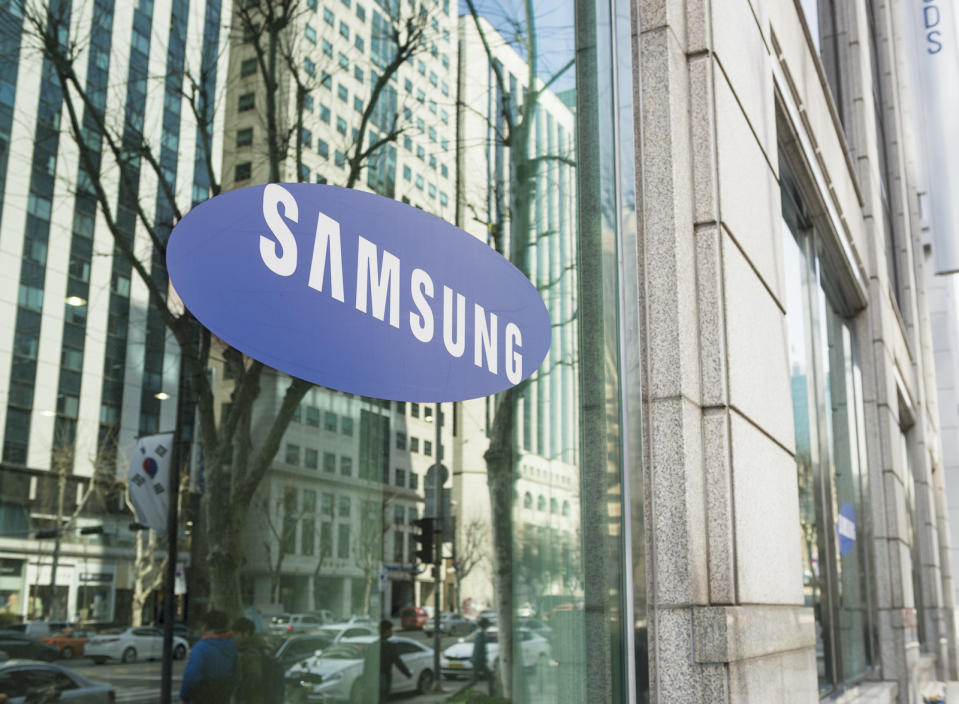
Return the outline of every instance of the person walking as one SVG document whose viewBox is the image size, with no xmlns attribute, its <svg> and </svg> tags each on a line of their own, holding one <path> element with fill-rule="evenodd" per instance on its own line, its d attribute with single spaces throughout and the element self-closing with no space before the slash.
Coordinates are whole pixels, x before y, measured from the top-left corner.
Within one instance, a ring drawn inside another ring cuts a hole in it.
<svg viewBox="0 0 959 704">
<path fill-rule="evenodd" d="M 270 654 L 261 639 L 255 635 L 255 624 L 247 618 L 239 618 L 232 627 L 238 655 L 236 670 L 234 704 L 267 704 L 274 700 L 274 693 L 270 691 Z"/>
<path fill-rule="evenodd" d="M 204 616 L 202 623 L 203 636 L 193 647 L 183 675 L 179 696 L 182 704 L 229 704 L 233 691 L 238 655 L 232 632 L 228 630 L 228 616 L 223 612 L 212 610 Z"/>
<path fill-rule="evenodd" d="M 367 694 L 364 700 L 369 704 L 387 701 L 392 681 L 392 669 L 394 665 L 408 678 L 412 678 L 412 673 L 402 660 L 396 647 L 390 640 L 393 634 L 393 625 L 391 621 L 384 619 L 379 624 L 380 640 L 373 643 L 368 647 L 365 655 L 363 675 Z"/>
<path fill-rule="evenodd" d="M 474 645 L 471 659 L 472 671 L 470 680 L 454 694 L 459 694 L 472 688 L 481 678 L 486 680 L 488 685 L 488 694 L 492 697 L 494 688 L 494 677 L 488 666 L 488 658 L 487 645 L 488 637 L 486 630 L 491 624 L 484 616 L 478 620 L 478 629 L 474 638 Z"/>
</svg>

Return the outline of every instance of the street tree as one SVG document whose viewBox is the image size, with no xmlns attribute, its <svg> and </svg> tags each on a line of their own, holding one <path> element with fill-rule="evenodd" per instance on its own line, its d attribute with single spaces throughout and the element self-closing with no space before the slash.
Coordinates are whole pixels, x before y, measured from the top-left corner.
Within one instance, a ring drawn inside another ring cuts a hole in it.
<svg viewBox="0 0 959 704">
<path fill-rule="evenodd" d="M 527 73 L 521 90 L 513 90 L 493 42 L 498 40 L 478 9 L 476 0 L 466 0 L 466 4 L 491 70 L 496 102 L 491 126 L 495 141 L 507 151 L 508 171 L 505 182 L 491 185 L 494 218 L 486 222 L 492 246 L 530 279 L 531 244 L 548 232 L 537 232 L 534 214 L 540 170 L 545 163 L 554 161 L 576 166 L 570 153 L 537 153 L 534 141 L 536 117 L 542 98 L 575 64 L 572 58 L 544 81 L 540 76 L 537 18 L 531 0 L 524 0 L 522 17 L 509 19 L 512 36 L 510 43 L 525 60 Z M 499 636 L 499 672 L 504 698 L 512 699 L 514 688 L 514 658 L 517 650 L 514 641 L 514 545 L 513 514 L 515 489 L 521 452 L 517 440 L 517 410 L 519 402 L 536 375 L 496 395 L 488 447 L 484 454 L 491 510 L 492 552 L 492 577 Z M 570 321 L 554 321 L 554 325 L 566 324 Z"/>
<path fill-rule="evenodd" d="M 78 195 L 95 200 L 102 222 L 112 236 L 115 258 L 122 258 L 149 293 L 150 315 L 155 316 L 179 347 L 185 395 L 196 405 L 196 434 L 204 453 L 205 491 L 197 527 L 206 552 L 197 566 L 206 570 L 210 605 L 236 615 L 242 612 L 239 574 L 245 562 L 243 536 L 257 489 L 270 469 L 293 413 L 312 385 L 303 379 L 290 378 L 275 414 L 266 420 L 255 413 L 264 373 L 270 373 L 262 364 L 218 340 L 168 294 L 169 285 L 164 266 L 168 233 L 194 203 L 191 195 L 180 194 L 161 156 L 160 138 L 144 125 L 144 116 L 114 110 L 85 83 L 82 62 L 87 41 L 71 18 L 69 2 L 18 0 L 24 19 L 24 31 L 48 64 L 62 94 L 63 130 L 75 146 L 82 176 L 77 185 Z M 266 127 L 262 150 L 266 155 L 269 181 L 301 179 L 303 104 L 311 84 L 294 40 L 305 5 L 298 0 L 245 1 L 234 3 L 229 46 L 252 45 L 266 107 L 261 116 Z M 425 17 L 398 3 L 382 31 L 390 56 L 379 68 L 351 144 L 347 147 L 345 176 L 339 185 L 351 188 L 363 185 L 361 178 L 384 146 L 395 141 L 405 128 L 396 114 L 385 120 L 379 103 L 396 71 L 425 47 Z M 178 96 L 192 117 L 205 170 L 206 192 L 213 197 L 222 190 L 221 155 L 214 151 L 216 113 L 222 106 L 222 93 L 211 78 L 217 68 L 223 69 L 223 56 L 205 54 L 197 60 L 186 59 Z M 209 370 L 217 348 L 233 380 L 228 413 L 219 414 L 217 389 Z M 143 232 L 149 241 L 149 250 L 138 249 L 131 228 L 123 225 L 121 213 L 133 215 L 137 232 Z M 148 207 L 153 201 L 142 186 L 146 173 L 156 180 L 161 208 Z M 130 78 L 132 83 L 158 80 L 144 71 Z M 119 184 L 119 199 L 106 187 L 106 176 Z"/>
</svg>

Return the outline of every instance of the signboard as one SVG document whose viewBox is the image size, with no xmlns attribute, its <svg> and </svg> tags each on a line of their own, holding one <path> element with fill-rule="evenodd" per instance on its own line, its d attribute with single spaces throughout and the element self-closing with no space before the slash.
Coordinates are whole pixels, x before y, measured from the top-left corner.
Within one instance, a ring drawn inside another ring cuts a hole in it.
<svg viewBox="0 0 959 704">
<path fill-rule="evenodd" d="M 914 67 L 919 79 L 903 82 L 908 86 L 914 85 L 918 88 L 913 109 L 918 111 L 915 116 L 921 127 L 918 131 L 925 160 L 928 198 L 934 244 L 933 251 L 936 274 L 959 273 L 959 200 L 954 196 L 959 190 L 959 132 L 954 125 L 959 111 L 959 91 L 955 88 L 959 80 L 959 40 L 955 3 L 947 0 L 909 0 L 901 4 L 905 16 L 906 35 L 910 36 Z"/>
<path fill-rule="evenodd" d="M 80 573 L 79 578 L 79 582 L 90 583 L 109 583 L 113 581 L 113 576 L 112 572 L 86 572 L 84 573 Z"/>
<path fill-rule="evenodd" d="M 192 209 L 173 230 L 167 249 L 167 266 L 175 290 L 191 313 L 217 336 L 253 358 L 289 374 L 348 393 L 401 401 L 444 402 L 485 396 L 518 384 L 541 364 L 550 346 L 551 324 L 544 302 L 533 285 L 517 268 L 483 242 L 456 227 L 417 208 L 366 192 L 318 184 L 291 183 L 253 186 L 222 194 Z"/>
<path fill-rule="evenodd" d="M 852 503 L 846 502 L 840 507 L 837 519 L 837 526 L 836 528 L 838 537 L 840 554 L 844 556 L 850 553 L 855 545 L 856 537 L 856 514 L 855 509 Z"/>
<path fill-rule="evenodd" d="M 168 505 L 170 451 L 173 440 L 172 432 L 140 437 L 132 457 L 128 478 L 128 487 L 130 500 L 139 523 L 162 533 L 166 532 Z"/>
</svg>

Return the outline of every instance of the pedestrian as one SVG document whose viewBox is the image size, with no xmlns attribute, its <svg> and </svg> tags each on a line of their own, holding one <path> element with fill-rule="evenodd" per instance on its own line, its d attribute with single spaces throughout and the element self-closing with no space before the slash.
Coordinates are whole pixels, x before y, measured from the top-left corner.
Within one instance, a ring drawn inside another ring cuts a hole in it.
<svg viewBox="0 0 959 704">
<path fill-rule="evenodd" d="M 233 625 L 232 629 L 238 654 L 234 698 L 235 704 L 261 704 L 268 699 L 265 689 L 267 670 L 267 660 L 269 654 L 261 640 L 255 634 L 255 626 L 252 621 L 246 618 L 240 618 Z"/>
<path fill-rule="evenodd" d="M 409 678 L 413 677 L 412 673 L 401 659 L 395 644 L 390 640 L 393 634 L 393 624 L 389 619 L 383 619 L 379 625 L 380 639 L 369 646 L 365 655 L 363 675 L 367 693 L 366 703 L 386 702 L 391 689 L 392 669 L 394 665 Z"/>
<path fill-rule="evenodd" d="M 229 704 L 233 691 L 238 656 L 233 634 L 228 628 L 229 621 L 227 615 L 221 611 L 211 610 L 204 617 L 202 621 L 203 636 L 193 647 L 183 675 L 180 692 L 180 701 L 185 704 Z"/>
<path fill-rule="evenodd" d="M 486 630 L 491 624 L 487 618 L 481 617 L 478 621 L 478 629 L 475 636 L 471 660 L 472 668 L 471 678 L 456 694 L 469 690 L 474 685 L 482 678 L 488 682 L 488 694 L 492 697 L 494 688 L 494 677 L 488 666 L 487 642 L 488 638 Z"/>
</svg>

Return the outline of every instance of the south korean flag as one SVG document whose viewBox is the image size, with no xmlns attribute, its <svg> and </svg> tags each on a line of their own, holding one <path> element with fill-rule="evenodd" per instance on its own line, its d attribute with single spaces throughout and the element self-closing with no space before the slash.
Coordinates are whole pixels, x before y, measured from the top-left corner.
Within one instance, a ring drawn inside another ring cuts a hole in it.
<svg viewBox="0 0 959 704">
<path fill-rule="evenodd" d="M 173 433 L 165 433 L 140 437 L 132 457 L 128 480 L 129 497 L 139 523 L 165 535 L 169 508 L 169 499 L 170 461 L 173 438 Z"/>
</svg>

